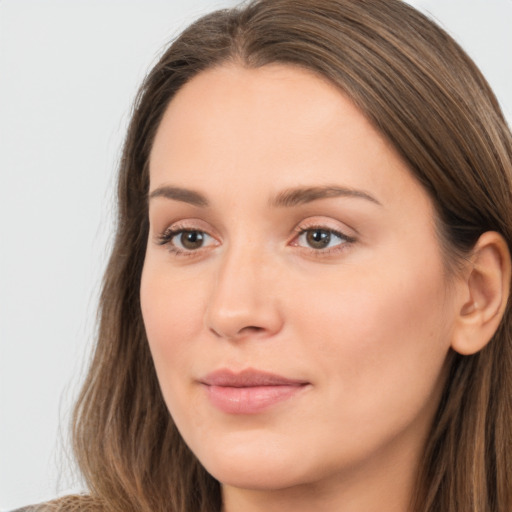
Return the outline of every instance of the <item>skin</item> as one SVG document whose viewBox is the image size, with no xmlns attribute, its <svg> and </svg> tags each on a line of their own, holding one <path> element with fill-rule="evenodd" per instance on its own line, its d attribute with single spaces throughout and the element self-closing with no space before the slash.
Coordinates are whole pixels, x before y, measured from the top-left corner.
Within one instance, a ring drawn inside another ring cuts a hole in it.
<svg viewBox="0 0 512 512">
<path fill-rule="evenodd" d="M 338 89 L 308 71 L 278 64 L 251 70 L 232 63 L 201 73 L 180 90 L 171 102 L 157 132 L 150 158 L 150 230 L 141 286 L 141 305 L 150 347 L 165 401 L 184 439 L 208 471 L 222 483 L 225 511 L 312 510 L 346 512 L 407 512 L 415 473 L 444 381 L 445 360 L 453 337 L 460 300 L 456 286 L 448 285 L 431 200 L 392 147 Z M 256 414 L 229 414 L 213 406 L 200 380 L 210 372 L 223 368 L 239 371 L 252 368 L 307 382 L 297 394 Z M 305 200 L 298 205 L 276 205 L 276 199 L 291 188 L 329 186 L 358 192 Z M 183 249 L 180 230 L 199 232 L 205 242 L 196 248 Z M 311 235 L 320 228 L 332 238 L 327 249 L 310 246 Z M 161 187 L 175 187 L 200 193 L 202 202 L 197 196 Z M 161 241 L 170 228 L 178 233 Z"/>
</svg>

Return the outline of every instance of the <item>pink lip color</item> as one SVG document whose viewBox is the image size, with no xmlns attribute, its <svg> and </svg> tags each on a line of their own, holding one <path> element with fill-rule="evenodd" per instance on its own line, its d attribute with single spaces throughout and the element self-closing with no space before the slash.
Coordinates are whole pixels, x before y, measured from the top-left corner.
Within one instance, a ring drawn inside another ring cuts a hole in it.
<svg viewBox="0 0 512 512">
<path fill-rule="evenodd" d="M 283 401 L 293 396 L 303 389 L 309 382 L 289 379 L 276 375 L 254 370 L 246 370 L 239 373 L 235 373 L 229 370 L 219 370 L 208 375 L 200 381 L 205 387 L 211 403 L 223 412 L 231 414 L 256 414 L 275 404 Z"/>
</svg>

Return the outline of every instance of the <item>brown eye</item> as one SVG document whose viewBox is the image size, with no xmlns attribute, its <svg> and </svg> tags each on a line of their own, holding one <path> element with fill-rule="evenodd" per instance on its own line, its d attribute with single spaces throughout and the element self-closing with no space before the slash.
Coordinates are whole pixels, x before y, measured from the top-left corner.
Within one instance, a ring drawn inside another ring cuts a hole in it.
<svg viewBox="0 0 512 512">
<path fill-rule="evenodd" d="M 189 229 L 169 229 L 157 238 L 158 244 L 167 246 L 172 253 L 179 254 L 190 254 L 206 247 L 218 245 L 217 240 L 207 233 L 201 230 Z"/>
<path fill-rule="evenodd" d="M 354 239 L 334 230 L 321 227 L 313 228 L 303 229 L 300 233 L 294 245 L 318 251 L 329 249 L 341 248 L 344 244 L 349 243 L 354 241 Z"/>
<path fill-rule="evenodd" d="M 315 229 L 313 230 L 308 230 L 306 233 L 306 241 L 308 245 L 312 248 L 317 249 L 323 249 L 329 246 L 331 239 L 331 232 L 326 230 L 320 229 Z"/>
<path fill-rule="evenodd" d="M 202 247 L 205 241 L 205 234 L 200 231 L 183 231 L 176 237 L 179 241 L 179 246 L 184 249 L 189 250 L 196 250 Z"/>
</svg>

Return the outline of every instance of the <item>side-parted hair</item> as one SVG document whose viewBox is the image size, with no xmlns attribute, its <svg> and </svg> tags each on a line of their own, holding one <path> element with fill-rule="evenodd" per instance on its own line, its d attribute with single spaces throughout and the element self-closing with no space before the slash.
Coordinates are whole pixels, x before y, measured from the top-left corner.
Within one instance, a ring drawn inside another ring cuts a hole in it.
<svg viewBox="0 0 512 512">
<path fill-rule="evenodd" d="M 119 174 L 117 234 L 103 284 L 96 350 L 74 413 L 73 430 L 75 454 L 91 494 L 60 499 L 52 506 L 59 510 L 99 510 L 111 512 L 221 512 L 220 484 L 207 473 L 182 440 L 164 403 L 148 346 L 140 308 L 139 291 L 148 233 L 148 161 L 154 137 L 167 105 L 182 86 L 203 70 L 229 63 L 252 68 L 278 63 L 306 68 L 335 84 L 394 146 L 433 201 L 448 273 L 457 271 L 461 259 L 467 257 L 481 234 L 490 230 L 499 232 L 512 250 L 512 136 L 495 97 L 480 71 L 453 39 L 429 19 L 400 0 L 254 0 L 236 8 L 218 11 L 199 19 L 173 42 L 146 78 L 137 97 L 124 148 Z M 499 328 L 487 347 L 472 356 L 449 353 L 449 376 L 425 447 L 411 509 L 417 512 L 510 512 L 512 508 L 512 324 L 510 303 Z"/>
</svg>

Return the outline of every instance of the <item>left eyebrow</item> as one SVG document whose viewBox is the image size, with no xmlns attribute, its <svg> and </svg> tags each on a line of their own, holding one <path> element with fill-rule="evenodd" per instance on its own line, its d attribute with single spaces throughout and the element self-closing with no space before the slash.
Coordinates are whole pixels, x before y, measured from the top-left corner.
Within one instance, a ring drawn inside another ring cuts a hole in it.
<svg viewBox="0 0 512 512">
<path fill-rule="evenodd" d="M 281 192 L 270 200 L 270 206 L 275 207 L 292 207 L 311 202 L 315 200 L 338 197 L 345 197 L 363 199 L 371 202 L 380 206 L 383 206 L 377 199 L 367 192 L 360 190 L 351 188 L 336 186 L 325 186 L 323 187 L 302 187 L 287 189 Z"/>
</svg>

